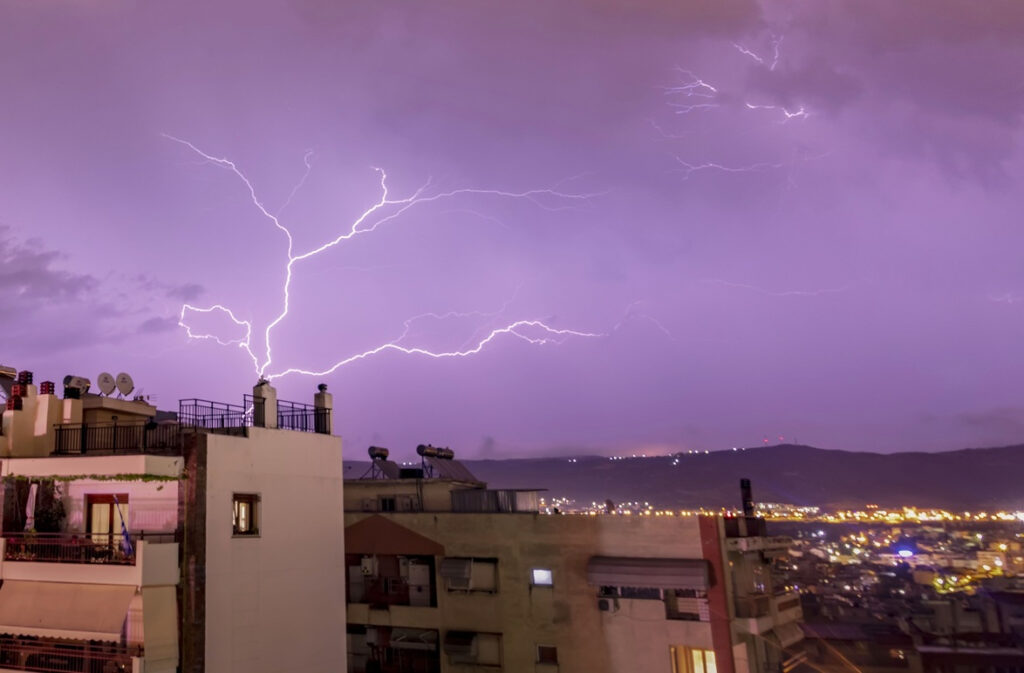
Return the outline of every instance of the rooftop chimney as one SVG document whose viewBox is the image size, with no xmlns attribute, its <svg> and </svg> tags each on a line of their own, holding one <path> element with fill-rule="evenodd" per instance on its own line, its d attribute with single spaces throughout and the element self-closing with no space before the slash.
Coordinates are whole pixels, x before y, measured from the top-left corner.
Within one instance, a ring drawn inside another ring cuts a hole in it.
<svg viewBox="0 0 1024 673">
<path fill-rule="evenodd" d="M 327 391 L 327 384 L 322 383 L 318 385 L 318 392 L 314 394 L 314 408 L 315 406 L 314 427 L 316 433 L 332 435 L 332 420 L 333 398 L 332 394 Z"/>
<path fill-rule="evenodd" d="M 277 393 L 267 380 L 261 378 L 253 388 L 253 426 L 273 429 L 278 427 Z"/>
<path fill-rule="evenodd" d="M 743 515 L 749 517 L 754 516 L 754 504 L 752 494 L 751 481 L 747 478 L 742 478 L 740 481 Z"/>
</svg>

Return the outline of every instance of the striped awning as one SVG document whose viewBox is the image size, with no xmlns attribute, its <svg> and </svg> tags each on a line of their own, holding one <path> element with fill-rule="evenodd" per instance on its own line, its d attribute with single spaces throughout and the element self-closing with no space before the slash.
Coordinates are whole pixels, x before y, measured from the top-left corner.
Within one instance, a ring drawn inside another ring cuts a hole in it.
<svg viewBox="0 0 1024 673">
<path fill-rule="evenodd" d="M 4 634 L 88 640 L 120 641 L 130 603 L 136 592 L 135 586 L 6 580 L 0 587 L 0 633 Z"/>
</svg>

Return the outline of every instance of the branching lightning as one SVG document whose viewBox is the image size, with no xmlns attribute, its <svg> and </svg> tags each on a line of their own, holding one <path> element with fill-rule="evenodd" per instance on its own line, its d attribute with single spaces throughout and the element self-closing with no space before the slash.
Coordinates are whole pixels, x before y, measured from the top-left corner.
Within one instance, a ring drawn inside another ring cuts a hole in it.
<svg viewBox="0 0 1024 673">
<path fill-rule="evenodd" d="M 717 109 L 720 105 L 716 102 L 710 102 L 718 96 L 719 91 L 716 87 L 699 78 L 691 71 L 681 68 L 675 69 L 686 78 L 683 82 L 677 85 L 664 88 L 666 95 L 674 97 L 678 96 L 687 100 L 700 99 L 700 102 L 680 102 L 676 100 L 669 101 L 668 105 L 673 108 L 676 114 L 687 114 L 695 110 Z"/>
<path fill-rule="evenodd" d="M 783 121 L 787 121 L 793 119 L 806 119 L 811 114 L 802 106 L 795 110 L 790 110 L 784 106 L 768 105 L 757 105 L 748 102 L 744 104 L 746 108 L 752 110 L 777 110 L 782 112 L 784 117 Z"/>
<path fill-rule="evenodd" d="M 785 167 L 786 163 L 770 163 L 762 162 L 738 166 L 731 166 L 710 162 L 699 164 L 693 164 L 676 157 L 677 162 L 682 166 L 683 178 L 686 181 L 693 173 L 703 171 L 716 171 L 728 173 L 741 173 L 758 172 L 775 169 L 780 169 Z"/>
<path fill-rule="evenodd" d="M 204 307 L 183 304 L 178 321 L 189 339 L 211 340 L 222 346 L 236 345 L 244 350 L 252 361 L 258 377 L 271 380 L 292 374 L 324 376 L 344 366 L 387 351 L 438 358 L 464 357 L 477 354 L 498 337 L 509 335 L 533 344 L 561 343 L 572 337 L 599 337 L 605 334 L 568 329 L 558 329 L 538 320 L 518 320 L 494 329 L 471 346 L 449 351 L 434 351 L 421 347 L 401 345 L 415 321 L 429 316 L 439 319 L 500 314 L 507 308 L 507 304 L 496 314 L 450 312 L 445 314 L 427 313 L 405 320 L 403 333 L 397 338 L 381 345 L 345 358 L 322 370 L 311 370 L 292 366 L 278 372 L 269 372 L 273 362 L 272 332 L 289 314 L 291 284 L 296 264 L 325 252 L 357 236 L 368 234 L 395 220 L 415 206 L 450 199 L 462 195 L 480 195 L 501 198 L 524 199 L 547 211 L 558 211 L 572 208 L 571 203 L 586 201 L 595 195 L 562 192 L 554 189 L 538 189 L 515 192 L 494 189 L 462 188 L 428 194 L 429 181 L 407 197 L 395 198 L 390 195 L 385 170 L 374 168 L 379 176 L 380 197 L 345 227 L 335 238 L 304 252 L 296 253 L 293 234 L 280 220 L 281 212 L 289 205 L 310 174 L 312 152 L 304 155 L 305 172 L 277 213 L 271 212 L 260 198 L 253 184 L 241 169 L 229 159 L 208 154 L 189 141 L 165 134 L 166 138 L 186 147 L 208 162 L 232 172 L 243 184 L 257 210 L 283 234 L 287 242 L 282 309 L 264 329 L 264 353 L 257 354 L 252 344 L 253 324 L 237 317 L 232 310 L 220 304 Z M 186 320 L 189 314 L 223 312 L 235 325 L 245 328 L 245 338 L 225 340 L 213 334 L 195 333 Z"/>
</svg>

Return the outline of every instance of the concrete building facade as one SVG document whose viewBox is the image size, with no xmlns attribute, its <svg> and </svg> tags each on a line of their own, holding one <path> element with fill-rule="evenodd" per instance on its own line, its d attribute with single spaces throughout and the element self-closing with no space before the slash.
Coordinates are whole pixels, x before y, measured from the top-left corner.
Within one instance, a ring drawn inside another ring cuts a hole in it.
<svg viewBox="0 0 1024 673">
<path fill-rule="evenodd" d="M 767 566 L 772 556 L 786 553 L 789 540 L 764 536 L 763 520 L 753 518 L 550 515 L 538 513 L 536 491 L 489 490 L 455 461 L 426 455 L 422 469 L 400 468 L 379 452 L 367 479 L 346 481 L 346 545 L 349 672 L 356 673 L 433 673 L 465 671 L 744 673 L 791 670 L 801 659 L 800 600 L 795 593 L 774 590 Z"/>
<path fill-rule="evenodd" d="M 0 543 L 0 670 L 172 673 L 176 671 L 242 673 L 337 672 L 345 667 L 344 561 L 343 528 L 338 512 L 343 502 L 341 440 L 331 434 L 330 396 L 323 388 L 310 406 L 278 401 L 272 388 L 263 381 L 238 406 L 197 400 L 182 401 L 177 414 L 164 414 L 145 402 L 89 394 L 76 380 L 59 399 L 51 382 L 35 386 L 25 372 L 16 383 L 7 382 L 8 398 L 0 436 L 0 483 L 3 506 L 3 537 Z"/>
</svg>

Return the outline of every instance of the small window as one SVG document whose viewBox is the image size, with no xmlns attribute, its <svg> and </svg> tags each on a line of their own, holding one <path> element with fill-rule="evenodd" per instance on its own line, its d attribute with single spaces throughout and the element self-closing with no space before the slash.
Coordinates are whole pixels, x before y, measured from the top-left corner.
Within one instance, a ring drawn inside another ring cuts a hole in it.
<svg viewBox="0 0 1024 673">
<path fill-rule="evenodd" d="M 531 571 L 531 584 L 535 586 L 553 586 L 553 574 L 551 569 L 541 568 L 533 568 Z"/>
<path fill-rule="evenodd" d="M 538 645 L 537 650 L 537 664 L 547 664 L 558 665 L 557 650 L 556 646 L 545 645 Z"/>
<path fill-rule="evenodd" d="M 396 497 L 380 497 L 379 502 L 379 511 L 384 512 L 396 512 Z"/>
<path fill-rule="evenodd" d="M 233 495 L 233 536 L 255 536 L 259 534 L 258 504 L 261 498 L 256 494 L 237 494 Z"/>
</svg>

